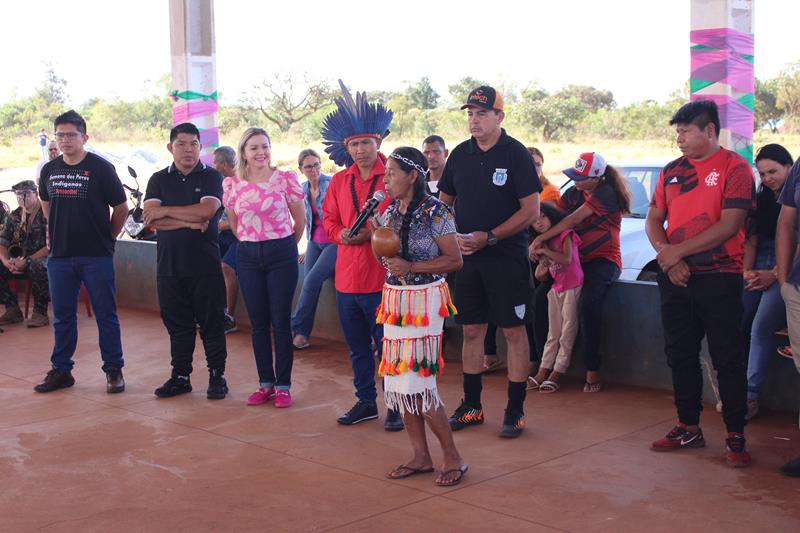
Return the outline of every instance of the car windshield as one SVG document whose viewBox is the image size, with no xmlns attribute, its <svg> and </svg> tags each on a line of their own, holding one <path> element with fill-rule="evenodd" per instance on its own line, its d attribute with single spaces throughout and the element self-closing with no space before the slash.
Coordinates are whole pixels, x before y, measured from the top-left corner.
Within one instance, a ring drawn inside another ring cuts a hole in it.
<svg viewBox="0 0 800 533">
<path fill-rule="evenodd" d="M 661 167 L 655 166 L 618 166 L 618 168 L 627 179 L 628 188 L 631 194 L 631 212 L 630 216 L 634 218 L 645 218 L 661 171 Z"/>
</svg>

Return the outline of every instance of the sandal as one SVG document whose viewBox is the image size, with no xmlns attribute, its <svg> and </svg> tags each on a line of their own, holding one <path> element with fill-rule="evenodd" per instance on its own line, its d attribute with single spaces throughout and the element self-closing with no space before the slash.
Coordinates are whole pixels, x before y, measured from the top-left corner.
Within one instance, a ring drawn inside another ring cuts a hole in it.
<svg viewBox="0 0 800 533">
<path fill-rule="evenodd" d="M 787 346 L 778 347 L 777 350 L 778 355 L 789 359 L 793 359 L 792 351 L 790 345 L 785 345 Z"/>
<path fill-rule="evenodd" d="M 602 383 L 600 382 L 591 383 L 587 381 L 584 386 L 583 391 L 585 393 L 599 393 L 602 389 Z"/>
<path fill-rule="evenodd" d="M 545 394 L 554 393 L 560 389 L 558 382 L 553 381 L 549 380 L 545 380 L 539 387 L 539 392 Z"/>
<path fill-rule="evenodd" d="M 432 468 L 420 469 L 412 467 L 405 465 L 399 465 L 389 473 L 385 476 L 389 479 L 402 479 L 410 477 L 415 475 L 432 473 L 435 470 Z M 407 471 L 403 474 L 395 474 L 402 471 Z"/>
<path fill-rule="evenodd" d="M 303 335 L 296 335 L 293 339 L 293 345 L 295 349 L 300 350 L 308 348 L 310 345 L 307 338 L 302 336 Z M 302 340 L 298 343 L 298 338 L 299 336 Z"/>
<path fill-rule="evenodd" d="M 468 471 L 468 465 L 465 464 L 458 468 L 445 471 L 442 472 L 440 477 L 435 482 L 437 486 L 444 487 L 448 487 L 458 485 L 461 481 L 463 477 Z M 457 471 L 459 474 L 457 477 L 450 481 L 442 481 L 441 478 L 442 477 L 452 473 L 456 473 Z"/>
<path fill-rule="evenodd" d="M 527 379 L 527 385 L 526 390 L 534 390 L 539 389 L 542 384 L 537 381 L 534 376 L 529 376 Z"/>
</svg>

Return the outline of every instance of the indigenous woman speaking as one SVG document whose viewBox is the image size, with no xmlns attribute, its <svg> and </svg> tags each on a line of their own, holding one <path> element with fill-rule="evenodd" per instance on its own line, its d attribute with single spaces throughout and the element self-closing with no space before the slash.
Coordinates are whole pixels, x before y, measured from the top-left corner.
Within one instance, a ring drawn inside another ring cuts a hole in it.
<svg viewBox="0 0 800 533">
<path fill-rule="evenodd" d="M 384 378 L 384 394 L 387 407 L 402 412 L 413 450 L 413 458 L 388 473 L 390 480 L 434 472 L 425 432 L 426 420 L 442 447 L 445 462 L 435 483 L 441 487 L 459 484 L 467 469 L 455 445 L 435 380 L 444 367 L 442 352 L 442 325 L 445 318 L 456 312 L 443 274 L 462 268 L 462 260 L 456 239 L 454 217 L 446 205 L 426 193 L 427 164 L 423 154 L 415 148 L 399 147 L 387 158 L 384 182 L 392 203 L 378 219 L 379 228 L 373 233 L 372 241 L 374 254 L 386 265 L 387 275 L 376 320 L 384 325 L 383 350 L 379 372 Z"/>
</svg>

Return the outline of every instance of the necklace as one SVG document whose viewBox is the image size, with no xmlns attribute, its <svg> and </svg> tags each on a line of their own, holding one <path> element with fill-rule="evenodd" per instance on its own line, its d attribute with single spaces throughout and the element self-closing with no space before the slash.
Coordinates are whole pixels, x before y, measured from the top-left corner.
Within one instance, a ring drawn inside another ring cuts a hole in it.
<svg viewBox="0 0 800 533">
<path fill-rule="evenodd" d="M 353 203 L 357 217 L 360 216 L 361 212 L 360 206 L 357 195 L 355 185 L 355 174 L 351 175 L 350 187 Z M 377 175 L 373 178 L 366 200 L 368 200 L 372 197 L 377 185 L 378 177 Z"/>
</svg>

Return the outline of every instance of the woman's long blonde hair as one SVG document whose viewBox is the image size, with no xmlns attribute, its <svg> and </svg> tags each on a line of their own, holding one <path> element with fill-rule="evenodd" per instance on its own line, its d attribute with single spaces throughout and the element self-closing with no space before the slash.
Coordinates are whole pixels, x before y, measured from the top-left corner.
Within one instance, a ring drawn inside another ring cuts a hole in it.
<svg viewBox="0 0 800 533">
<path fill-rule="evenodd" d="M 248 181 L 248 171 L 247 162 L 244 156 L 244 152 L 247 142 L 253 137 L 257 135 L 265 135 L 271 148 L 271 141 L 268 133 L 263 128 L 255 127 L 250 127 L 245 130 L 240 139 L 238 146 L 236 161 L 236 175 L 241 179 Z M 276 168 L 271 166 L 271 158 L 270 161 L 270 168 Z"/>
</svg>

